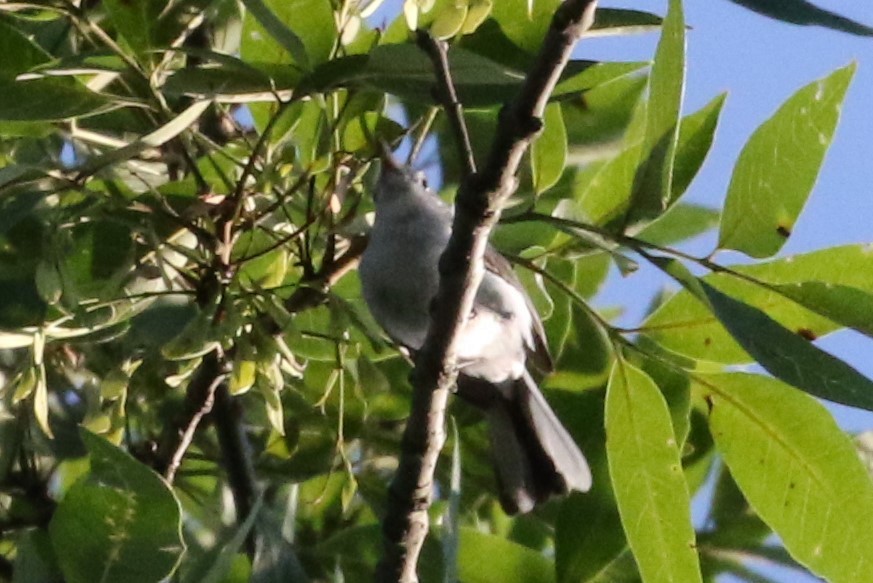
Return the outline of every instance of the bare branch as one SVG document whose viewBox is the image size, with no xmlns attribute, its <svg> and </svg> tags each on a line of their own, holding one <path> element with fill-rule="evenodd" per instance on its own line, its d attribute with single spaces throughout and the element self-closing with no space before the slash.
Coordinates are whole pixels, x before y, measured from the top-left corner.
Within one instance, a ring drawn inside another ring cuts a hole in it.
<svg viewBox="0 0 873 583">
<path fill-rule="evenodd" d="M 470 176 L 476 172 L 476 164 L 467 128 L 463 115 L 463 107 L 458 98 L 451 75 L 448 59 L 446 43 L 433 37 L 428 31 L 418 30 L 416 34 L 417 43 L 428 55 L 432 61 L 437 79 L 436 94 L 437 99 L 443 107 L 447 115 L 458 146 L 461 150 L 459 154 L 460 160 L 463 166 L 464 176 Z"/>
<path fill-rule="evenodd" d="M 168 483 L 172 484 L 186 452 L 191 443 L 202 420 L 212 409 L 216 390 L 224 379 L 217 354 L 213 352 L 205 357 L 203 362 L 192 379 L 186 395 L 185 410 L 181 419 L 175 423 L 161 444 L 158 452 L 155 469 L 164 476 Z"/>
<path fill-rule="evenodd" d="M 445 438 L 445 408 L 449 390 L 457 377 L 455 348 L 462 325 L 470 311 L 483 271 L 483 256 L 490 232 L 497 221 L 504 203 L 516 188 L 515 176 L 524 152 L 542 127 L 541 119 L 548 99 L 569 59 L 575 43 L 592 24 L 597 0 L 566 0 L 556 11 L 540 52 L 517 97 L 502 110 L 497 132 L 487 163 L 481 174 L 466 177 L 458 192 L 452 236 L 440 262 L 440 283 L 427 338 L 417 357 L 413 378 L 412 410 L 405 429 L 399 466 L 390 488 L 387 512 L 383 523 L 384 551 L 376 575 L 379 582 L 417 583 L 416 568 L 419 554 L 428 530 L 427 510 L 430 504 L 435 466 Z"/>
</svg>

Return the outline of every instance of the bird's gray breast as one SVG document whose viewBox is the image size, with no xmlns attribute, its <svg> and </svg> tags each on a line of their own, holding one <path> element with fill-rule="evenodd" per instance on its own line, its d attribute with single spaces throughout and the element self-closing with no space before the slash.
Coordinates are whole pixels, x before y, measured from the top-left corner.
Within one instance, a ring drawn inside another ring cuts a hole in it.
<svg viewBox="0 0 873 583">
<path fill-rule="evenodd" d="M 380 214 L 371 232 L 368 247 L 363 256 L 359 269 L 364 298 L 377 322 L 398 342 L 413 349 L 419 349 L 424 341 L 429 323 L 429 307 L 439 285 L 438 263 L 439 258 L 448 241 L 449 229 L 444 222 L 435 217 L 388 212 Z"/>
</svg>

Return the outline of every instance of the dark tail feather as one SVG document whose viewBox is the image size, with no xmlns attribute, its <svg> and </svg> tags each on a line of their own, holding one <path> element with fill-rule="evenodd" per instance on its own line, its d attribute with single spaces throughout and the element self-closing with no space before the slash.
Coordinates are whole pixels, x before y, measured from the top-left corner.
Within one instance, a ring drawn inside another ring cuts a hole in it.
<svg viewBox="0 0 873 583">
<path fill-rule="evenodd" d="M 513 398 L 490 399 L 484 409 L 488 420 L 496 471 L 501 490 L 501 502 L 507 513 L 528 512 L 538 503 L 543 502 L 554 495 L 566 494 L 569 490 L 588 491 L 591 486 L 591 474 L 586 459 L 557 417 L 530 376 L 526 374 L 515 382 L 509 391 Z"/>
</svg>

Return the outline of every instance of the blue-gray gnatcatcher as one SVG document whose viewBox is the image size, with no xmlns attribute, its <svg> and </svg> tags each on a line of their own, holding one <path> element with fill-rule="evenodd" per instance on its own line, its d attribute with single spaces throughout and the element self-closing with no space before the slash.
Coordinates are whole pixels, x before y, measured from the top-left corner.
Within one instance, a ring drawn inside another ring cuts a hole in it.
<svg viewBox="0 0 873 583">
<path fill-rule="evenodd" d="M 544 398 L 526 367 L 527 356 L 540 366 L 551 366 L 540 318 L 505 258 L 489 248 L 485 259 L 486 269 L 471 313 L 462 330 L 458 348 L 459 373 L 458 394 L 483 410 L 488 423 L 501 502 L 507 513 L 526 512 L 551 496 L 572 490 L 587 491 L 591 485 L 591 473 L 585 458 Z M 439 286 L 438 262 L 451 234 L 452 209 L 426 188 L 408 167 L 400 167 L 386 155 L 375 196 L 375 221 L 359 267 L 364 299 L 376 320 L 395 341 L 413 351 L 421 348 L 428 330 L 430 306 Z"/>
</svg>

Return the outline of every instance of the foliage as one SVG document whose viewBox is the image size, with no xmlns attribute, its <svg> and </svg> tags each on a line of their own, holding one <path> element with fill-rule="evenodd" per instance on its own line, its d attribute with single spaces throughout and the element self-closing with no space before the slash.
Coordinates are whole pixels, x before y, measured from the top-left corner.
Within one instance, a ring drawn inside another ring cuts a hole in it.
<svg viewBox="0 0 873 583">
<path fill-rule="evenodd" d="M 459 170 L 448 122 L 434 104 L 432 67 L 409 33 L 413 24 L 451 42 L 449 63 L 478 159 L 485 156 L 503 104 L 531 66 L 558 0 L 411 1 L 381 30 L 369 18 L 378 5 L 316 0 L 119 1 L 0 4 L 0 380 L 0 578 L 12 581 L 369 581 L 379 555 L 381 517 L 409 402 L 407 362 L 376 327 L 362 302 L 353 266 L 365 235 L 378 141 L 417 143 L 431 135 L 445 189 L 456 187 Z M 835 130 L 854 64 L 800 89 L 752 135 L 737 161 L 723 209 L 706 209 L 681 200 L 712 145 L 725 96 L 683 116 L 686 28 L 680 0 L 670 0 L 665 18 L 636 10 L 600 9 L 592 35 L 662 34 L 652 63 L 571 61 L 555 92 L 519 183 L 518 203 L 507 210 L 493 241 L 512 258 L 544 319 L 557 370 L 543 382 L 550 400 L 591 461 L 595 488 L 515 517 L 504 516 L 495 499 L 487 442 L 478 413 L 461 403 L 451 405 L 457 427 L 438 472 L 440 487 L 431 512 L 441 526 L 430 534 L 420 566 L 422 580 L 507 581 L 696 581 L 727 573 L 748 576 L 748 560 L 762 560 L 846 582 L 873 580 L 873 561 L 860 541 L 873 540 L 873 486 L 850 441 L 815 397 L 873 411 L 872 381 L 809 341 L 844 327 L 870 335 L 873 283 L 869 248 L 857 244 L 775 259 L 809 196 Z M 683 290 L 658 303 L 635 331 L 619 329 L 590 304 L 614 265 L 629 274 L 639 262 L 649 262 Z M 803 2 L 734 1 L 777 18 L 869 35 L 869 29 Z M 718 225 L 718 245 L 765 261 L 734 266 L 687 254 L 675 245 Z M 689 499 L 709 482 L 714 492 L 706 523 L 692 525 Z M 736 365 L 758 362 L 770 375 L 737 372 Z"/>
</svg>

